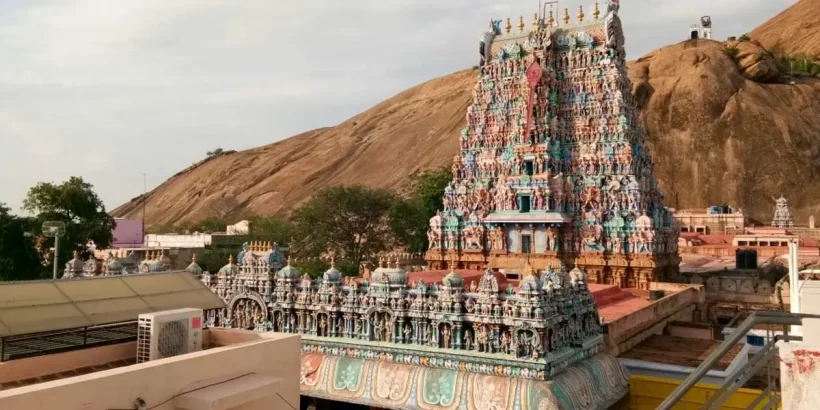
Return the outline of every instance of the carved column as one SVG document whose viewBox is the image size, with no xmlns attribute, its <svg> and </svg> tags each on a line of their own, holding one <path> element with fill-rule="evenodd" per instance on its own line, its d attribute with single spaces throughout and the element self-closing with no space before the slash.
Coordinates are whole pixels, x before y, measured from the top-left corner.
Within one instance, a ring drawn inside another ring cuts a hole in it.
<svg viewBox="0 0 820 410">
<path fill-rule="evenodd" d="M 461 349 L 462 347 L 462 323 L 456 321 L 454 331 L 453 329 L 454 335 L 454 339 L 453 348 L 457 349 Z"/>
</svg>

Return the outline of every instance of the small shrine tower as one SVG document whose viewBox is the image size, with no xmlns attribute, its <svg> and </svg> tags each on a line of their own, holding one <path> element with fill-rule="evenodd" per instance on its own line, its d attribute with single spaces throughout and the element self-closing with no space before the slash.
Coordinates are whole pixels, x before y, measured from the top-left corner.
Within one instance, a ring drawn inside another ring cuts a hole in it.
<svg viewBox="0 0 820 410">
<path fill-rule="evenodd" d="M 793 227 L 793 223 L 788 204 L 787 200 L 782 196 L 776 200 L 774 215 L 772 223 L 772 227 L 785 228 L 789 228 Z"/>
<path fill-rule="evenodd" d="M 694 40 L 701 38 L 706 39 L 711 39 L 712 23 L 710 16 L 702 16 L 700 20 L 700 24 L 694 24 L 690 26 L 690 31 L 689 39 Z"/>
</svg>

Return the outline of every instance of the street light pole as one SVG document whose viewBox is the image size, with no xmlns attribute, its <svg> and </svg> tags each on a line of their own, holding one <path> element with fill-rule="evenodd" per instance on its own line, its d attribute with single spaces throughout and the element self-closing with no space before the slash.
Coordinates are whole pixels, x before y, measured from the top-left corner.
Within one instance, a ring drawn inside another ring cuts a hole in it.
<svg viewBox="0 0 820 410">
<path fill-rule="evenodd" d="M 58 262 L 59 240 L 59 236 L 55 236 L 54 252 L 53 269 L 53 280 L 57 279 L 58 266 Z"/>
<path fill-rule="evenodd" d="M 60 221 L 45 221 L 42 226 L 42 232 L 44 236 L 55 238 L 54 246 L 53 267 L 53 280 L 57 279 L 59 252 L 59 237 L 65 234 L 66 230 L 65 222 Z"/>
</svg>

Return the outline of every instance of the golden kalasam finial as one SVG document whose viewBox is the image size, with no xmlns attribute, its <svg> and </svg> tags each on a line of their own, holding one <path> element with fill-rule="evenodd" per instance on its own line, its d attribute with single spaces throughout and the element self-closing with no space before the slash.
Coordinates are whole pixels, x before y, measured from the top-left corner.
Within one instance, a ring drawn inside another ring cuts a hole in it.
<svg viewBox="0 0 820 410">
<path fill-rule="evenodd" d="M 523 32 L 525 28 L 525 24 L 523 18 L 523 16 L 520 16 L 519 20 L 518 29 L 519 27 L 519 32 Z"/>
<path fill-rule="evenodd" d="M 565 8 L 565 12 L 563 18 L 565 24 L 567 24 L 569 23 L 570 17 L 568 13 L 568 8 Z"/>
<path fill-rule="evenodd" d="M 505 29 L 507 34 L 509 34 L 511 31 L 512 27 L 511 23 L 511 19 L 508 17 L 506 22 Z"/>
<path fill-rule="evenodd" d="M 533 31 L 536 31 L 538 29 L 539 23 L 539 17 L 538 13 L 534 13 L 534 15 L 532 23 L 532 27 Z"/>
<path fill-rule="evenodd" d="M 597 20 L 599 18 L 600 12 L 598 2 L 596 2 L 597 3 L 594 3 L 593 17 Z"/>
<path fill-rule="evenodd" d="M 579 11 L 577 15 L 579 22 L 583 22 L 584 16 L 583 10 L 583 6 L 581 5 L 579 5 Z"/>
<path fill-rule="evenodd" d="M 335 268 L 336 266 L 335 260 L 335 256 L 331 256 L 330 266 L 331 268 Z"/>
<path fill-rule="evenodd" d="M 525 265 L 523 274 L 524 274 L 525 277 L 530 276 L 534 276 L 534 270 L 530 263 L 528 261 Z"/>
<path fill-rule="evenodd" d="M 192 263 L 196 263 L 197 257 L 195 253 L 193 254 L 192 255 Z"/>
<path fill-rule="evenodd" d="M 287 262 L 287 266 L 291 266 L 292 260 L 292 259 L 291 255 L 288 255 Z"/>
<path fill-rule="evenodd" d="M 229 254 L 228 263 L 230 265 L 232 265 L 234 263 L 234 259 L 233 254 Z"/>
<path fill-rule="evenodd" d="M 550 28 L 555 22 L 555 21 L 552 10 L 550 10 L 549 15 L 547 22 L 547 24 Z"/>
</svg>

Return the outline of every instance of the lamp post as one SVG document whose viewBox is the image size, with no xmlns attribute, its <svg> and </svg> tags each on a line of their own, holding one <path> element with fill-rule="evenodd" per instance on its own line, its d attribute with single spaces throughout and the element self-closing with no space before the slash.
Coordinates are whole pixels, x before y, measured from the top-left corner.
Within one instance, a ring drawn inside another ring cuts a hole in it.
<svg viewBox="0 0 820 410">
<path fill-rule="evenodd" d="M 55 238 L 54 246 L 53 267 L 53 280 L 57 280 L 58 263 L 59 237 L 65 234 L 66 228 L 65 223 L 61 221 L 45 221 L 42 226 L 42 232 L 44 236 Z"/>
</svg>

